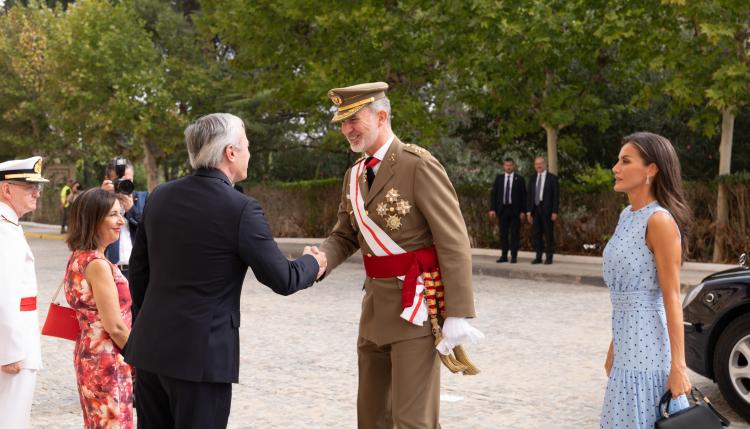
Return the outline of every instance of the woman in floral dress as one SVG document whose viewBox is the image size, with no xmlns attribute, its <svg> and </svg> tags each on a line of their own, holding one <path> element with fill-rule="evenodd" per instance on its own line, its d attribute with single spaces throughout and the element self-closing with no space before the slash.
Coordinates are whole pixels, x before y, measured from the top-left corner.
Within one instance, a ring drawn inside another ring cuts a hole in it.
<svg viewBox="0 0 750 429">
<path fill-rule="evenodd" d="M 131 326 L 131 299 L 127 281 L 116 266 L 110 263 L 104 256 L 104 249 L 119 237 L 120 229 L 124 223 L 119 202 L 114 194 L 97 188 L 85 192 L 78 197 L 71 208 L 69 235 L 66 241 L 72 251 L 65 276 L 65 292 L 67 301 L 76 312 L 81 332 L 75 346 L 74 361 L 85 429 L 108 428 L 129 429 L 133 427 L 132 369 L 124 360 L 120 352 L 127 342 Z"/>
</svg>

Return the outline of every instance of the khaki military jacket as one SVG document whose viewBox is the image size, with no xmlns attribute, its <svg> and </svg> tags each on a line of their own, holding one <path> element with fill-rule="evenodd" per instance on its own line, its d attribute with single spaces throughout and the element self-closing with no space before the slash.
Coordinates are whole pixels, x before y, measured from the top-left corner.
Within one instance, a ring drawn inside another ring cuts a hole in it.
<svg viewBox="0 0 750 429">
<path fill-rule="evenodd" d="M 445 292 L 446 316 L 471 318 L 475 316 L 472 279 L 471 251 L 466 226 L 460 210 L 457 195 L 442 165 L 426 150 L 410 144 L 404 144 L 395 138 L 382 161 L 371 188 L 367 189 L 365 173 L 361 173 L 361 190 L 367 215 L 404 250 L 411 251 L 435 245 L 437 251 Z M 419 327 L 401 319 L 401 281 L 396 278 L 373 279 L 368 277 L 365 281 L 359 335 L 379 345 L 431 335 L 429 320 Z M 361 248 L 363 257 L 373 254 L 359 230 L 349 195 L 349 179 L 351 174 L 356 174 L 356 163 L 345 175 L 337 222 L 330 235 L 321 246 L 328 259 L 328 273 Z M 399 201 L 405 201 L 400 205 L 410 207 L 404 215 L 388 210 Z M 397 201 L 392 200 L 397 193 Z"/>
</svg>

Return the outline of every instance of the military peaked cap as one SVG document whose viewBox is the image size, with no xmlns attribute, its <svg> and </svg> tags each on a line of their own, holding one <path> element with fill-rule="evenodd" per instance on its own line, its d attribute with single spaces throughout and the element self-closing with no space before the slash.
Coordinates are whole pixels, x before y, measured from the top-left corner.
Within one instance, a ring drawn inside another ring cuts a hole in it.
<svg viewBox="0 0 750 429">
<path fill-rule="evenodd" d="M 43 178 L 41 174 L 42 170 L 42 156 L 35 156 L 30 158 L 19 160 L 11 160 L 0 163 L 0 181 L 13 181 L 37 183 L 47 183 L 50 181 Z"/>
<path fill-rule="evenodd" d="M 328 91 L 328 96 L 337 108 L 337 110 L 331 122 L 337 122 L 342 121 L 354 115 L 366 106 L 375 101 L 386 97 L 385 93 L 388 88 L 388 84 L 384 82 L 376 82 L 355 85 L 343 88 L 335 88 Z"/>
</svg>

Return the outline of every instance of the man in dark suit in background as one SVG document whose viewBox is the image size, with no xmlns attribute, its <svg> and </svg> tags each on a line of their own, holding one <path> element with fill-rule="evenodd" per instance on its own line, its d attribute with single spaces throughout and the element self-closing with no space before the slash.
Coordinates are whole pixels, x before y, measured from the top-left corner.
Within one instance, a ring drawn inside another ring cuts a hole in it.
<svg viewBox="0 0 750 429">
<path fill-rule="evenodd" d="M 238 383 L 239 357 L 240 296 L 243 282 L 249 265 L 258 281 L 282 295 L 288 295 L 312 285 L 327 267 L 324 252 L 307 247 L 300 258 L 290 262 L 277 246 L 258 201 L 234 190 L 233 183 L 246 178 L 250 151 L 242 120 L 234 115 L 220 113 L 204 116 L 186 128 L 185 135 L 191 166 L 196 170 L 194 174 L 159 186 L 149 196 L 130 259 L 130 281 L 134 304 L 141 308 L 124 351 L 126 361 L 137 368 L 135 391 L 139 428 L 226 428 L 230 411 L 232 383 Z"/>
<path fill-rule="evenodd" d="M 495 179 L 491 193 L 491 208 L 488 214 L 491 219 L 499 218 L 500 236 L 502 255 L 496 262 L 508 262 L 508 253 L 509 247 L 511 254 L 510 263 L 516 263 L 519 244 L 520 223 L 525 219 L 526 192 L 523 178 L 514 173 L 514 159 L 505 157 L 503 164 L 504 174 L 498 174 Z"/>
<path fill-rule="evenodd" d="M 134 178 L 134 171 L 133 164 L 125 158 L 115 157 L 108 162 L 105 169 L 105 178 L 100 187 L 106 191 L 116 193 L 118 199 L 124 212 L 125 223 L 122 227 L 118 239 L 105 248 L 105 256 L 108 260 L 117 266 L 125 277 L 129 279 L 129 270 L 130 258 L 137 231 L 149 193 L 145 191 L 133 191 L 127 188 L 115 187 L 115 183 L 121 183 L 128 180 L 132 185 Z M 117 161 L 125 164 L 124 172 L 121 178 L 117 176 L 116 165 Z M 134 304 L 131 309 L 134 321 L 139 309 Z"/>
<path fill-rule="evenodd" d="M 542 263 L 542 253 L 546 249 L 546 258 L 543 264 L 552 264 L 555 244 L 554 231 L 554 223 L 557 219 L 559 206 L 559 183 L 557 177 L 546 170 L 546 160 L 542 156 L 535 158 L 534 164 L 536 173 L 530 177 L 528 187 L 527 216 L 528 220 L 533 226 L 533 242 L 537 257 L 530 263 L 535 264 Z"/>
</svg>

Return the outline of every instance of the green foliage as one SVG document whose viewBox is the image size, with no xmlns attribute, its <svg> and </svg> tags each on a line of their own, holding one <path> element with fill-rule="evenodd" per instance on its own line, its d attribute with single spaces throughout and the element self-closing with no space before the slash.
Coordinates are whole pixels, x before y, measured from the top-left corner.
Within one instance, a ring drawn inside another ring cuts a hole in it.
<svg viewBox="0 0 750 429">
<path fill-rule="evenodd" d="M 50 45 L 47 53 L 50 59 L 51 73 L 56 78 L 50 81 L 50 98 L 52 125 L 57 131 L 57 137 L 72 157 L 91 156 L 95 159 L 102 159 L 128 149 L 133 143 L 133 137 L 141 119 L 160 97 L 162 79 L 158 65 L 159 57 L 135 13 L 123 3 L 113 5 L 105 0 L 89 0 L 79 2 L 64 13 L 60 30 L 50 35 Z"/>
<path fill-rule="evenodd" d="M 446 170 L 449 177 L 453 183 L 470 184 L 485 186 L 491 183 L 498 171 L 498 164 L 493 160 L 483 155 L 476 149 L 456 138 L 442 138 L 434 145 L 430 149 L 432 155 L 439 160 Z"/>
<path fill-rule="evenodd" d="M 454 185 L 456 190 L 458 194 L 474 197 L 485 195 L 489 202 L 489 194 L 491 186 L 491 183 L 487 184 L 469 183 L 458 183 Z"/>
<path fill-rule="evenodd" d="M 562 181 L 561 186 L 562 192 L 574 194 L 583 193 L 591 193 L 604 192 L 612 189 L 614 182 L 614 177 L 611 169 L 603 168 L 598 164 L 596 164 L 592 167 L 585 167 L 578 173 L 574 177 L 571 181 Z"/>
<path fill-rule="evenodd" d="M 488 184 L 506 154 L 516 158 L 522 174 L 530 173 L 530 159 L 547 151 L 544 127 L 563 130 L 558 138 L 559 172 L 564 183 L 578 183 L 578 172 L 615 161 L 621 136 L 643 129 L 664 134 L 675 143 L 687 177 L 712 179 L 715 174 L 721 109 L 731 109 L 736 116 L 733 168 L 750 169 L 749 82 L 747 2 L 714 0 L 701 2 L 629 0 L 531 0 L 443 2 L 367 0 L 346 5 L 298 0 L 203 0 L 138 0 L 108 1 L 6 0 L 0 19 L 0 158 L 39 152 L 66 162 L 85 161 L 84 171 L 95 171 L 105 159 L 119 153 L 142 163 L 149 180 L 158 171 L 167 180 L 189 172 L 182 133 L 187 123 L 206 113 L 225 110 L 244 118 L 253 156 L 248 176 L 251 182 L 286 181 L 339 177 L 355 159 L 336 125 L 330 125 L 331 104 L 326 95 L 329 88 L 382 79 L 391 85 L 394 130 L 402 140 L 430 148 L 454 182 Z"/>
<path fill-rule="evenodd" d="M 0 88 L 0 145 L 7 156 L 14 153 L 39 153 L 53 145 L 54 140 L 49 131 L 49 99 L 47 89 L 49 85 L 48 60 L 46 56 L 48 50 L 49 36 L 58 29 L 57 12 L 43 7 L 33 5 L 27 8 L 15 7 L 4 13 L 0 13 Z"/>
<path fill-rule="evenodd" d="M 343 178 L 331 178 L 312 180 L 304 180 L 289 182 L 265 182 L 261 185 L 268 188 L 274 188 L 305 191 L 318 190 L 322 188 L 327 188 L 334 185 L 340 185 Z"/>
<path fill-rule="evenodd" d="M 743 170 L 727 175 L 717 176 L 717 181 L 721 183 L 746 184 L 750 184 L 750 171 Z"/>
<path fill-rule="evenodd" d="M 676 108 L 681 110 L 687 106 L 701 106 L 719 110 L 736 111 L 750 102 L 750 63 L 747 46 L 750 35 L 750 23 L 746 18 L 750 12 L 750 4 L 744 2 L 717 0 L 695 2 L 664 1 L 662 25 L 677 22 L 681 25 L 673 31 L 651 32 L 651 36 L 631 41 L 641 47 L 650 59 L 649 66 L 651 70 L 662 74 L 663 78 L 654 85 L 660 92 L 650 92 L 655 96 L 664 93 L 677 103 Z M 716 133 L 716 115 L 709 117 L 699 109 L 688 124 L 710 137 Z"/>
<path fill-rule="evenodd" d="M 608 122 L 608 108 L 602 104 L 600 88 L 603 77 L 609 67 L 610 43 L 598 36 L 604 8 L 593 9 L 593 2 L 579 1 L 514 1 L 499 3 L 484 1 L 467 2 L 454 10 L 462 19 L 453 20 L 452 32 L 458 35 L 459 43 L 468 47 L 465 54 L 448 60 L 453 73 L 459 76 L 457 90 L 466 104 L 501 118 L 498 127 L 504 141 L 512 139 L 544 126 L 560 129 L 575 124 L 594 124 L 605 127 Z"/>
</svg>

